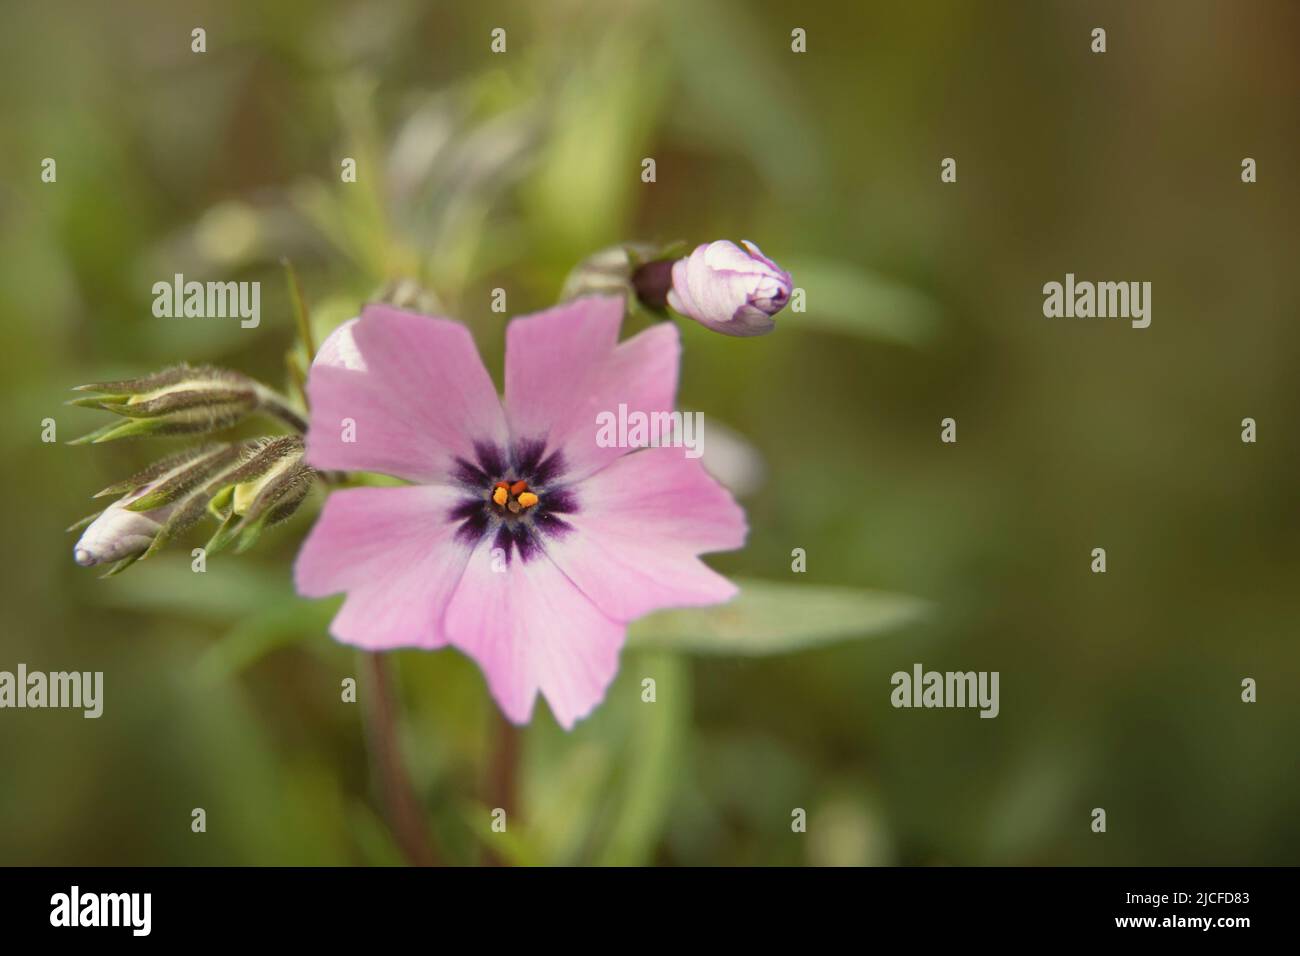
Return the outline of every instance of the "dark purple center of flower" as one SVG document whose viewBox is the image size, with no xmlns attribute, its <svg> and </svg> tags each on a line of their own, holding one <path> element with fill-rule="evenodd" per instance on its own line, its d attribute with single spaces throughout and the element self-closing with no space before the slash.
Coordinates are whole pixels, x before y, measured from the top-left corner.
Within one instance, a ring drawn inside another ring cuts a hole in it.
<svg viewBox="0 0 1300 956">
<path fill-rule="evenodd" d="M 567 467 L 559 450 L 548 455 L 543 441 L 519 441 L 507 450 L 492 443 L 475 443 L 475 462 L 457 457 L 452 477 L 466 492 L 467 498 L 450 510 L 449 519 L 458 524 L 456 539 L 473 546 L 487 536 L 493 536 L 493 547 L 502 549 L 507 564 L 516 552 L 522 561 L 528 562 L 540 553 L 544 539 L 561 537 L 574 529 L 559 515 L 577 513 L 575 494 L 561 482 Z"/>
</svg>

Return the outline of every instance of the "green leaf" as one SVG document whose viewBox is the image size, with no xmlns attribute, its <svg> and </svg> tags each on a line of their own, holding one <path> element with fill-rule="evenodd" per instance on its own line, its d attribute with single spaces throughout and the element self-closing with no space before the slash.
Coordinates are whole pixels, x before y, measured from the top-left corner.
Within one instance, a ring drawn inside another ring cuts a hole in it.
<svg viewBox="0 0 1300 956">
<path fill-rule="evenodd" d="M 508 818 L 506 831 L 501 832 L 491 831 L 492 809 L 479 802 L 467 800 L 459 808 L 461 820 L 466 828 L 488 849 L 512 866 L 527 867 L 544 865 L 545 859 L 518 826 L 511 826 Z"/>
<path fill-rule="evenodd" d="M 110 588 L 97 588 L 91 594 L 96 605 L 140 613 L 171 614 L 221 623 L 232 623 L 288 600 L 298 601 L 292 594 L 292 584 L 288 570 L 269 570 L 267 566 L 245 561 L 216 561 L 207 563 L 205 573 L 194 573 L 189 555 L 171 554 L 151 559 L 148 575 L 124 577 Z M 302 602 L 309 608 L 313 602 Z"/>
<path fill-rule="evenodd" d="M 788 74 L 771 68 L 771 59 L 788 56 L 790 35 L 772 31 L 753 14 L 752 5 L 735 0 L 704 3 L 678 2 L 673 13 L 690 27 L 667 29 L 665 39 L 679 98 L 690 103 L 690 108 L 674 108 L 666 118 L 676 126 L 675 134 L 698 154 L 743 155 L 770 183 L 780 186 L 776 195 L 796 194 L 827 179 L 826 157 L 833 154 L 823 139 L 825 126 L 817 121 L 818 112 L 813 102 L 800 91 L 804 84 L 788 82 Z"/>
<path fill-rule="evenodd" d="M 100 575 L 101 579 L 111 578 L 120 574 L 141 558 L 141 554 L 133 554 L 119 560 L 112 565 L 104 574 Z"/>
<path fill-rule="evenodd" d="M 230 513 L 227 517 L 221 520 L 221 524 L 204 547 L 209 556 L 216 554 L 225 548 L 237 535 L 237 530 L 241 522 L 241 516 Z"/>
<path fill-rule="evenodd" d="M 87 527 L 97 518 L 103 513 L 104 509 L 88 515 L 74 523 L 64 530 L 68 533 L 81 530 Z"/>
<path fill-rule="evenodd" d="M 209 514 L 219 521 L 226 522 L 233 517 L 238 517 L 233 515 L 234 485 L 226 485 L 215 493 L 209 501 L 207 506 Z M 207 549 L 210 553 L 214 550 L 210 544 Z"/>
<path fill-rule="evenodd" d="M 360 800 L 353 800 L 348 808 L 349 831 L 365 865 L 372 866 L 398 867 L 405 865 L 402 853 L 394 841 L 388 828 L 374 810 Z"/>
<path fill-rule="evenodd" d="M 520 793 L 523 801 L 522 822 L 527 829 L 527 839 L 547 865 L 573 865 L 585 862 L 587 850 L 601 821 L 606 800 L 615 794 L 614 779 L 617 757 L 628 738 L 630 700 L 612 689 L 598 717 L 581 723 L 569 734 L 547 721 L 535 721 L 526 738 Z M 625 688 L 630 679 L 620 674 Z"/>
<path fill-rule="evenodd" d="M 305 354 L 309 366 L 316 353 L 316 346 L 312 332 L 310 319 L 298 274 L 291 261 L 286 257 L 281 259 L 282 266 L 285 271 L 300 344 Z"/>
<path fill-rule="evenodd" d="M 195 665 L 195 676 L 202 684 L 219 683 L 241 672 L 272 651 L 295 643 L 310 636 L 325 637 L 329 624 L 341 602 L 337 600 L 310 601 L 298 599 L 282 601 L 240 621 L 215 643 L 211 645 Z"/>
<path fill-rule="evenodd" d="M 629 646 L 668 649 L 700 654 L 754 656 L 795 652 L 848 639 L 872 636 L 915 621 L 925 614 L 929 606 L 918 598 L 884 592 L 838 587 L 747 580 L 738 582 L 741 594 L 727 604 L 704 608 L 673 610 L 656 613 L 634 623 L 629 630 Z"/>
<path fill-rule="evenodd" d="M 937 304 L 928 296 L 892 279 L 844 262 L 817 260 L 781 264 L 790 271 L 795 286 L 806 293 L 806 312 L 796 313 L 785 310 L 777 318 L 780 330 L 807 329 L 844 333 L 920 347 L 934 339 L 941 326 L 941 313 Z"/>
<path fill-rule="evenodd" d="M 574 257 L 616 241 L 623 233 L 638 192 L 640 165 L 647 152 L 657 115 L 668 89 L 667 63 L 646 54 L 645 42 L 634 27 L 626 24 L 609 30 L 576 68 L 550 90 L 548 97 L 555 119 L 523 194 L 538 234 L 547 237 L 542 252 L 560 261 L 573 261 Z"/>
<path fill-rule="evenodd" d="M 73 445 L 81 445 L 99 443 L 159 432 L 161 423 L 145 419 L 133 420 L 111 422 L 87 434 L 71 440 L 66 444 Z"/>
<path fill-rule="evenodd" d="M 633 705 L 633 722 L 627 739 L 619 750 L 627 755 L 615 805 L 608 828 L 601 835 L 595 864 L 603 866 L 636 866 L 648 864 L 664 826 L 680 775 L 674 771 L 680 766 L 690 721 L 691 672 L 686 663 L 678 656 L 659 652 L 645 652 L 636 656 L 633 672 L 653 677 L 656 682 L 656 701 L 652 704 L 639 701 Z"/>
</svg>

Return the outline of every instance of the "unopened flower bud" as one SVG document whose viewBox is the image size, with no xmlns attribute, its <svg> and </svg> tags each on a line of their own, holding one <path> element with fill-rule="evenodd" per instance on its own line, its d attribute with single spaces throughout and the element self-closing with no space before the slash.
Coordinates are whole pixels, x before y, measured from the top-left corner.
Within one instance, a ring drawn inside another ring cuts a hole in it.
<svg viewBox="0 0 1300 956">
<path fill-rule="evenodd" d="M 255 443 L 219 443 L 193 447 L 154 463 L 124 481 L 118 482 L 98 493 L 96 497 L 114 494 L 122 496 L 101 513 L 82 520 L 69 529 L 86 528 L 74 549 L 74 559 L 83 566 L 117 562 L 109 574 L 118 573 L 134 561 L 158 549 L 201 517 L 206 503 L 216 489 L 247 460 Z"/>
<path fill-rule="evenodd" d="M 137 379 L 80 386 L 75 390 L 98 393 L 68 404 L 110 411 L 128 420 L 112 423 L 76 440 L 73 444 L 96 443 L 140 435 L 173 435 L 205 433 L 233 426 L 262 404 L 262 386 L 240 373 L 212 367 L 193 367 L 183 364 Z"/>
<path fill-rule="evenodd" d="M 214 553 L 235 541 L 237 551 L 244 551 L 256 541 L 264 527 L 276 524 L 292 516 L 309 492 L 316 478 L 316 471 L 303 463 L 304 442 L 299 436 L 285 436 L 273 439 L 263 439 L 251 444 L 245 463 L 222 479 L 223 484 L 210 499 L 208 510 L 223 523 L 207 544 L 208 553 Z"/>
<path fill-rule="evenodd" d="M 717 332 L 738 336 L 752 336 L 770 332 L 775 326 L 773 316 L 788 304 L 792 289 L 792 277 L 747 240 L 742 242 L 744 249 L 724 240 L 698 246 L 691 254 L 672 265 L 671 288 L 667 294 L 667 302 L 674 310 Z"/>
<path fill-rule="evenodd" d="M 115 501 L 88 525 L 74 547 L 74 561 L 84 567 L 121 561 L 138 557 L 149 549 L 175 506 L 175 501 L 148 512 L 131 511 L 126 507 L 153 489 L 153 485 L 146 486 Z"/>
</svg>

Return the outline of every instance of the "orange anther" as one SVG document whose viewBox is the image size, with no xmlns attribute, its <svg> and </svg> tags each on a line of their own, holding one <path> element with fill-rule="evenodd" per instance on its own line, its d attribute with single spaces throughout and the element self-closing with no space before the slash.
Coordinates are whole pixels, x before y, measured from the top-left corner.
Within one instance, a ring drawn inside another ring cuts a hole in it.
<svg viewBox="0 0 1300 956">
<path fill-rule="evenodd" d="M 539 499 L 535 493 L 529 492 L 524 492 L 518 496 L 518 503 L 524 508 L 528 508 L 537 504 Z"/>
<path fill-rule="evenodd" d="M 493 502 L 499 506 L 505 505 L 508 498 L 508 493 L 506 488 L 498 485 L 493 492 L 492 498 Z"/>
<path fill-rule="evenodd" d="M 509 490 L 511 495 L 517 496 L 528 490 L 528 486 L 527 482 L 523 480 L 519 480 L 510 485 Z"/>
</svg>

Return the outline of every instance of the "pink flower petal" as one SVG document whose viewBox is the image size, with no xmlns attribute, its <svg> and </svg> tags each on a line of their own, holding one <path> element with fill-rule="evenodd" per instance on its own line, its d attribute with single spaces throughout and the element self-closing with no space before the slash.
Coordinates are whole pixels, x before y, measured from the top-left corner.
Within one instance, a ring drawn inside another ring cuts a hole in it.
<svg viewBox="0 0 1300 956">
<path fill-rule="evenodd" d="M 752 256 L 730 241 L 723 240 L 710 243 L 703 247 L 703 260 L 709 269 L 714 271 L 729 270 L 745 273 L 752 273 L 758 270 Z"/>
<path fill-rule="evenodd" d="M 507 330 L 505 404 L 513 440 L 545 440 L 548 451 L 561 450 L 565 461 L 565 481 L 572 481 L 597 471 L 629 451 L 618 447 L 601 448 L 596 442 L 598 413 L 617 413 L 620 404 L 627 404 L 629 413 L 671 411 L 675 397 L 680 345 L 675 325 L 663 322 L 617 345 L 623 310 L 621 297 L 590 297 L 512 321 Z"/>
<path fill-rule="evenodd" d="M 659 608 L 715 604 L 730 600 L 737 588 L 698 559 L 699 553 L 736 549 L 743 544 L 747 529 L 744 514 L 731 495 L 705 471 L 699 459 L 687 459 L 680 448 L 664 447 L 644 449 L 628 455 L 581 483 L 574 492 L 578 509 L 563 516 L 575 531 L 546 543 L 546 554 L 604 613 L 615 620 L 628 621 Z"/>
<path fill-rule="evenodd" d="M 473 460 L 476 441 L 504 445 L 507 433 L 499 398 L 466 327 L 450 320 L 427 317 L 380 305 L 370 305 L 348 330 L 358 357 L 346 362 L 337 356 L 349 354 L 339 342 L 326 352 L 326 362 L 314 362 L 307 385 L 313 413 L 307 439 L 307 461 L 318 468 L 378 472 L 425 483 L 443 481 L 456 457 Z"/>
<path fill-rule="evenodd" d="M 447 513 L 465 498 L 463 492 L 440 486 L 345 489 L 331 494 L 300 551 L 294 568 L 297 591 L 306 597 L 323 597 L 346 590 L 348 597 L 329 628 L 338 641 L 372 650 L 403 646 L 438 647 L 448 643 L 442 625 L 443 613 L 468 561 L 472 549 L 454 540 L 456 526 Z"/>
<path fill-rule="evenodd" d="M 318 348 L 313 364 L 315 366 L 335 366 L 365 372 L 366 367 L 355 342 L 352 332 L 360 318 L 353 318 L 342 323 L 331 332 Z"/>
<path fill-rule="evenodd" d="M 688 263 L 686 277 L 692 299 L 710 319 L 716 322 L 730 321 L 737 310 L 744 307 L 754 278 L 750 272 L 735 268 L 740 264 L 735 257 L 753 263 L 737 249 L 732 255 L 730 249 L 718 250 L 719 242 L 692 253 Z"/>
<path fill-rule="evenodd" d="M 544 695 L 558 723 L 568 730 L 602 700 L 617 671 L 619 653 L 625 637 L 625 626 L 605 616 L 542 554 L 525 563 L 515 555 L 502 570 L 494 570 L 491 537 L 477 546 L 446 611 L 445 626 L 451 643 L 480 664 L 492 695 L 508 718 L 519 725 L 529 721 L 537 691 Z"/>
</svg>

